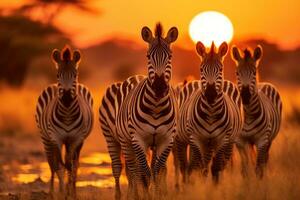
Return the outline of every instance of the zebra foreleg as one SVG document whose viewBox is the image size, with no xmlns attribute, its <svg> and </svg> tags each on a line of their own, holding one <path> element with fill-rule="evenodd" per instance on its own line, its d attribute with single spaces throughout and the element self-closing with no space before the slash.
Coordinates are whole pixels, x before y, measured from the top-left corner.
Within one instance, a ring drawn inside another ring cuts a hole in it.
<svg viewBox="0 0 300 200">
<path fill-rule="evenodd" d="M 163 196 L 166 196 L 167 194 L 167 168 L 165 164 L 164 167 L 163 165 L 158 175 L 158 182 L 160 186 L 162 193 Z"/>
<path fill-rule="evenodd" d="M 249 163 L 248 146 L 247 142 L 242 139 L 239 139 L 236 143 L 237 149 L 238 149 L 241 161 L 241 173 L 244 179 L 249 177 L 249 168 L 248 170 Z"/>
<path fill-rule="evenodd" d="M 194 145 L 190 145 L 190 156 L 189 161 L 190 159 L 188 171 L 189 183 L 191 180 L 191 176 L 194 171 L 199 172 L 199 174 L 201 174 L 202 166 L 202 160 L 201 153 L 200 149 L 196 146 Z"/>
<path fill-rule="evenodd" d="M 211 170 L 213 181 L 216 185 L 217 184 L 219 183 L 219 179 L 220 173 L 225 167 L 226 161 L 225 156 L 225 152 L 224 152 L 226 148 L 225 148 L 227 144 L 225 144 L 219 148 L 213 159 L 212 166 L 211 165 Z"/>
<path fill-rule="evenodd" d="M 128 182 L 127 196 L 127 200 L 136 199 L 141 199 L 141 198 L 137 191 L 138 191 L 137 182 L 136 183 L 137 177 L 134 177 L 134 174 L 131 173 L 129 169 L 128 164 L 127 165 L 125 160 L 125 169 L 126 175 Z M 137 165 L 136 167 L 138 167 Z"/>
<path fill-rule="evenodd" d="M 143 184 L 144 190 L 147 191 L 149 187 L 151 178 L 151 171 L 147 161 L 147 156 L 145 150 L 147 148 L 143 147 L 143 143 L 139 140 L 133 139 L 132 141 L 133 149 L 135 153 L 138 163 L 139 173 L 139 177 L 140 177 Z M 155 163 L 155 160 L 153 160 L 151 161 Z M 155 149 L 154 151 L 154 157 L 155 155 Z"/>
<path fill-rule="evenodd" d="M 51 171 L 50 185 L 49 190 L 49 194 L 52 200 L 53 198 L 54 200 L 54 186 L 55 172 L 54 170 L 50 169 Z"/>
<path fill-rule="evenodd" d="M 187 146 L 188 144 L 183 143 L 178 140 L 175 140 L 175 144 L 173 148 L 174 161 L 175 169 L 175 177 L 176 179 L 175 186 L 179 191 L 179 170 L 182 176 L 182 181 L 183 183 L 187 183 L 187 179 L 188 175 L 187 171 L 188 167 L 187 152 Z"/>
<path fill-rule="evenodd" d="M 138 166 L 136 162 L 136 157 L 133 149 L 132 148 L 131 144 L 122 143 L 121 146 L 122 151 L 124 154 L 126 169 L 126 173 L 129 185 L 128 188 L 127 195 L 127 199 L 131 200 L 132 199 L 139 199 L 139 196 L 137 188 L 138 175 L 137 174 L 138 170 Z"/>
<path fill-rule="evenodd" d="M 202 168 L 201 173 L 204 178 L 206 178 L 208 175 L 208 167 L 212 157 L 213 151 L 213 149 L 212 149 L 209 141 L 201 141 L 198 139 L 194 139 L 194 137 L 191 137 L 191 146 L 195 146 L 196 148 L 200 149 L 202 162 Z"/>
<path fill-rule="evenodd" d="M 73 160 L 74 164 L 73 165 L 73 187 L 75 198 L 77 197 L 77 191 L 76 186 L 77 178 L 77 174 L 79 166 L 79 160 L 80 154 L 83 144 L 83 142 L 79 144 L 76 148 Z"/>
<path fill-rule="evenodd" d="M 62 194 L 60 195 L 64 195 L 64 179 L 63 181 L 64 175 L 64 167 L 63 162 L 61 156 L 61 151 L 58 145 L 50 141 L 46 141 L 45 139 L 44 145 L 48 163 L 50 167 L 51 173 L 50 183 L 49 192 L 51 198 L 54 198 L 54 185 L 55 173 L 56 173 L 59 179 L 59 192 Z"/>
<path fill-rule="evenodd" d="M 112 141 L 106 143 L 108 143 L 108 150 L 111 158 L 112 164 L 112 171 L 115 181 L 115 200 L 120 200 L 121 198 L 120 179 L 121 174 L 122 170 L 121 154 L 121 147 L 119 143 Z"/>
<path fill-rule="evenodd" d="M 151 168 L 153 176 L 152 175 L 154 183 L 154 184 L 158 184 L 160 187 L 160 191 L 162 191 L 162 195 L 166 196 L 167 194 L 167 182 L 166 184 L 167 169 L 166 165 L 163 165 L 160 170 L 158 174 L 155 176 L 154 173 L 154 169 L 156 164 L 157 156 L 157 151 L 156 147 L 153 147 L 152 150 L 153 151 L 152 156 Z M 155 177 L 155 180 L 154 178 Z"/>
<path fill-rule="evenodd" d="M 264 175 L 264 171 L 268 160 L 268 153 L 270 145 L 271 144 L 267 141 L 263 142 L 265 143 L 259 144 L 257 146 L 257 153 L 256 168 L 255 170 L 257 178 L 262 179 Z"/>
<path fill-rule="evenodd" d="M 77 197 L 76 186 L 77 172 L 79 164 L 79 158 L 81 149 L 83 145 L 83 143 L 81 143 L 78 145 L 67 143 L 66 146 L 66 151 L 65 164 L 68 171 L 68 180 L 67 191 L 67 195 L 73 199 L 76 199 Z"/>
<path fill-rule="evenodd" d="M 173 143 L 172 139 L 171 141 L 168 145 L 158 146 L 157 151 L 157 156 L 154 168 L 152 171 L 153 171 L 153 177 L 154 181 L 155 193 L 154 199 L 160 198 L 159 197 L 158 195 L 162 193 L 166 193 L 168 191 L 163 191 L 164 188 L 161 188 L 161 184 L 165 183 L 166 181 L 166 162 L 171 150 L 172 150 Z"/>
<path fill-rule="evenodd" d="M 175 170 L 175 188 L 177 192 L 178 192 L 180 188 L 179 187 L 179 181 L 180 167 L 179 167 L 180 165 L 178 155 L 178 150 L 176 142 L 175 143 L 173 146 L 172 153 L 173 151 L 173 162 Z"/>
<path fill-rule="evenodd" d="M 234 166 L 233 155 L 234 141 L 231 137 L 229 140 L 229 142 L 225 147 L 224 154 L 226 165 L 229 161 L 230 162 L 230 166 L 231 170 L 232 170 Z"/>
</svg>

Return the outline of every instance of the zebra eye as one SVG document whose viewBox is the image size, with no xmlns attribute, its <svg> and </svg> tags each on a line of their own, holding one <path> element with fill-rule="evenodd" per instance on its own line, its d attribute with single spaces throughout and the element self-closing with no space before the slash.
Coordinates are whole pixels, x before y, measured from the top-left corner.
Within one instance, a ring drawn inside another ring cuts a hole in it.
<svg viewBox="0 0 300 200">
<path fill-rule="evenodd" d="M 150 59 L 150 55 L 148 54 L 147 53 L 147 58 Z"/>
<path fill-rule="evenodd" d="M 202 73 L 203 72 L 203 68 L 200 68 L 200 72 Z"/>
</svg>

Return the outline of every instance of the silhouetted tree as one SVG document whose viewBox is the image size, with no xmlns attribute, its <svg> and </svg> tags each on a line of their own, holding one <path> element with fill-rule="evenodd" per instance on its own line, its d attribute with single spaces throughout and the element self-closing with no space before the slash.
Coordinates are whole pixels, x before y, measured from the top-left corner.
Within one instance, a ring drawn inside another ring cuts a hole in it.
<svg viewBox="0 0 300 200">
<path fill-rule="evenodd" d="M 51 25 L 46 25 L 23 16 L 9 15 L 11 16 L 0 16 L 0 81 L 4 81 L 11 85 L 16 86 L 20 86 L 23 82 L 26 76 L 26 73 L 33 59 L 46 53 L 49 55 L 53 48 L 57 48 L 57 47 L 70 42 L 64 35 L 60 30 Z"/>
<path fill-rule="evenodd" d="M 63 9 L 70 6 L 82 11 L 89 13 L 93 13 L 95 14 L 100 12 L 89 6 L 88 5 L 88 1 L 86 0 L 31 0 L 29 3 L 25 4 L 16 10 L 16 12 L 30 16 L 31 16 L 32 13 L 38 14 L 37 13 L 43 14 L 42 15 L 39 20 L 49 24 L 51 24 L 53 21 L 60 13 Z"/>
</svg>

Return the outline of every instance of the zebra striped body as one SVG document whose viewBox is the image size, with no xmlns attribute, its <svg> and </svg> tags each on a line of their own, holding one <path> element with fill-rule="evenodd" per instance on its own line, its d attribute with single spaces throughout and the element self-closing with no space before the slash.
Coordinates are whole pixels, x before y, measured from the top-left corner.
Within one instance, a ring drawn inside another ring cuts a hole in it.
<svg viewBox="0 0 300 200">
<path fill-rule="evenodd" d="M 213 156 L 213 161 L 211 169 L 214 180 L 218 182 L 219 176 L 219 172 L 224 169 L 226 162 L 230 159 L 234 140 L 240 132 L 242 127 L 241 106 L 241 102 L 238 90 L 230 81 L 223 81 L 222 64 L 222 59 L 227 51 L 227 44 L 222 44 L 218 53 L 214 52 L 214 46 L 212 45 L 210 53 L 206 53 L 204 47 L 200 42 L 197 46 L 201 44 L 203 60 L 201 66 L 201 80 L 188 83 L 180 92 L 179 99 L 179 110 L 180 116 L 179 121 L 178 134 L 176 138 L 176 145 L 174 150 L 176 173 L 176 185 L 178 188 L 178 181 L 179 165 L 183 178 L 183 182 L 187 182 L 187 175 L 191 173 L 195 170 L 202 170 L 203 175 L 207 176 L 208 166 Z M 190 153 L 189 164 L 187 157 L 187 146 L 190 145 Z"/>
<path fill-rule="evenodd" d="M 89 134 L 91 130 L 93 121 L 92 119 L 93 117 L 92 112 L 93 100 L 91 95 L 88 89 L 82 84 L 78 84 L 77 88 L 78 96 L 70 104 L 67 108 L 62 101 L 58 97 L 58 88 L 56 84 L 54 84 L 47 87 L 41 94 L 38 99 L 36 119 L 38 127 L 41 131 L 41 136 L 44 142 L 49 142 L 53 141 L 60 147 L 64 144 L 68 142 L 68 140 L 76 140 L 76 143 L 80 144 Z"/>
<path fill-rule="evenodd" d="M 182 89 L 187 83 L 192 81 L 196 79 L 192 76 L 190 75 L 186 77 L 183 82 L 178 83 L 175 88 L 175 92 L 176 92 L 177 99 L 179 98 L 180 92 Z"/>
<path fill-rule="evenodd" d="M 244 52 L 244 57 L 242 58 L 239 51 L 235 46 L 233 49 L 233 57 L 237 63 L 237 84 L 240 91 L 243 103 L 243 111 L 245 120 L 242 132 L 237 142 L 237 146 L 239 150 L 242 160 L 242 176 L 248 176 L 248 156 L 247 147 L 249 144 L 252 148 L 255 144 L 257 154 L 256 163 L 256 173 L 257 177 L 261 178 L 263 177 L 264 169 L 267 163 L 269 155 L 269 150 L 274 139 L 278 133 L 280 128 L 282 111 L 282 103 L 278 92 L 273 85 L 266 83 L 260 83 L 256 75 L 257 67 L 262 55 L 262 48 L 259 46 L 254 50 L 253 55 L 247 48 Z"/>
<path fill-rule="evenodd" d="M 165 163 L 168 155 L 172 147 L 176 128 L 176 114 L 177 104 L 174 91 L 170 89 L 170 94 L 157 101 L 154 96 L 154 93 L 149 84 L 149 80 L 146 78 L 137 85 L 125 99 L 120 109 L 120 114 L 117 118 L 117 131 L 119 135 L 124 152 L 125 159 L 133 174 L 136 174 L 134 154 L 135 154 L 141 168 L 142 172 L 141 176 L 145 176 L 146 179 L 151 176 L 151 170 L 147 163 L 146 156 L 149 149 L 153 150 L 153 154 L 156 155 L 152 171 L 154 176 L 159 172 L 160 168 L 165 167 Z M 147 180 L 144 180 L 144 184 L 148 185 Z"/>
<path fill-rule="evenodd" d="M 69 177 L 67 191 L 68 189 L 68 195 L 76 198 L 76 182 L 79 154 L 84 141 L 91 131 L 93 123 L 93 110 L 92 112 L 93 101 L 92 97 L 88 89 L 83 85 L 77 82 L 77 64 L 80 59 L 80 55 L 78 51 L 74 51 L 74 57 L 72 60 L 70 48 L 66 47 L 61 56 L 59 51 L 55 50 L 53 53 L 53 59 L 57 62 L 58 68 L 58 84 L 49 85 L 45 90 L 44 89 L 38 99 L 36 113 L 36 119 L 37 125 L 40 130 L 41 135 L 51 172 L 51 177 L 50 192 L 53 193 L 54 175 L 57 174 L 60 182 L 60 192 L 64 193 L 64 185 L 63 181 L 65 168 L 67 169 Z M 61 155 L 63 145 L 65 145 L 66 150 L 64 162 Z"/>
<path fill-rule="evenodd" d="M 175 152 L 177 155 L 178 163 L 174 163 L 177 169 L 176 186 L 178 188 L 178 182 L 179 164 L 183 178 L 183 182 L 185 182 L 188 174 L 192 173 L 192 170 L 197 169 L 207 168 L 208 161 L 209 158 L 204 159 L 204 153 L 212 153 L 212 151 L 216 152 L 220 149 L 228 144 L 227 153 L 224 149 L 224 154 L 226 154 L 226 160 L 230 160 L 233 142 L 241 130 L 242 123 L 240 110 L 241 106 L 241 101 L 238 90 L 232 82 L 228 81 L 224 81 L 223 95 L 216 104 L 215 108 L 208 106 L 205 99 L 201 98 L 202 94 L 200 81 L 192 81 L 185 86 L 180 92 L 179 99 L 179 113 L 180 113 L 178 129 L 178 134 L 176 137 L 176 147 Z M 190 144 L 190 158 L 188 163 L 187 152 L 187 148 Z"/>
<path fill-rule="evenodd" d="M 282 104 L 279 93 L 273 85 L 269 83 L 259 83 L 258 86 L 257 97 L 251 99 L 253 99 L 249 106 L 244 105 L 243 107 L 245 119 L 243 129 L 241 133 L 241 137 L 246 138 L 253 144 L 261 138 L 263 138 L 266 133 L 270 131 L 269 139 L 272 140 L 276 137 L 279 131 L 280 127 L 281 118 L 282 110 Z"/>
<path fill-rule="evenodd" d="M 113 175 L 115 179 L 115 199 L 121 199 L 121 194 L 119 181 L 122 169 L 121 154 L 121 145 L 119 135 L 116 130 L 116 117 L 118 114 L 123 101 L 127 96 L 130 92 L 141 80 L 145 78 L 144 76 L 138 75 L 137 76 L 133 76 L 127 79 L 121 83 L 114 83 L 107 89 L 102 101 L 99 111 L 99 118 L 101 126 L 102 132 L 106 140 L 108 151 L 110 155 L 112 162 L 112 167 Z"/>
<path fill-rule="evenodd" d="M 100 122 L 103 133 L 106 138 L 108 137 L 112 137 L 115 142 L 120 143 L 118 133 L 117 135 L 116 128 L 116 117 L 119 112 L 120 107 L 122 103 L 126 97 L 131 91 L 131 90 L 135 88 L 138 83 L 146 77 L 142 75 L 136 75 L 131 77 L 130 77 L 123 82 L 118 82 L 113 84 L 108 88 L 107 89 L 105 94 L 103 97 L 99 111 L 100 116 L 99 117 Z"/>
</svg>

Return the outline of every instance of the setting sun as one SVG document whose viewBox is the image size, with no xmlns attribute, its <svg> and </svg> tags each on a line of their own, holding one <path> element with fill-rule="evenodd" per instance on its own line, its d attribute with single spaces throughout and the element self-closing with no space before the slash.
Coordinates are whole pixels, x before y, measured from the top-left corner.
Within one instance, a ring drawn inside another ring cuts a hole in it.
<svg viewBox="0 0 300 200">
<path fill-rule="evenodd" d="M 195 16 L 192 20 L 189 27 L 189 33 L 191 38 L 195 43 L 199 41 L 203 42 L 205 46 L 210 46 L 212 42 L 213 40 L 218 47 L 222 42 L 227 41 L 225 42 L 230 42 L 233 36 L 233 26 L 230 20 L 226 16 L 221 13 L 213 11 L 206 11 L 208 12 L 203 12 Z"/>
</svg>

